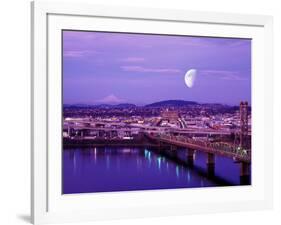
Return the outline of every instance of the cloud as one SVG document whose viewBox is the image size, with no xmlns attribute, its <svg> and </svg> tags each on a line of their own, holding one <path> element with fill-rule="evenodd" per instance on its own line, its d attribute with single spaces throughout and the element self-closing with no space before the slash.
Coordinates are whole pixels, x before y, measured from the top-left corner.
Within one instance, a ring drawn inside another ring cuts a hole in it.
<svg viewBox="0 0 281 225">
<path fill-rule="evenodd" d="M 215 76 L 221 79 L 225 80 L 240 81 L 244 81 L 249 79 L 246 77 L 241 77 L 241 73 L 237 71 L 219 70 L 201 70 L 200 73 L 201 75 L 214 76 Z"/>
<path fill-rule="evenodd" d="M 124 101 L 124 99 L 119 98 L 114 95 L 115 94 L 111 94 L 107 96 L 97 101 L 97 102 L 107 104 L 114 104 L 123 103 Z"/>
<path fill-rule="evenodd" d="M 91 55 L 99 53 L 97 51 L 81 50 L 64 50 L 63 55 L 65 57 L 73 58 L 77 58 L 86 57 Z"/>
<path fill-rule="evenodd" d="M 182 70 L 167 68 L 147 68 L 140 66 L 121 66 L 121 69 L 124 71 L 130 72 L 134 72 L 151 73 L 180 73 L 181 71 Z"/>
<path fill-rule="evenodd" d="M 130 62 L 128 63 L 133 62 L 141 62 L 145 61 L 145 59 L 141 57 L 128 57 L 126 58 L 121 59 L 118 61 L 125 62 Z"/>
</svg>

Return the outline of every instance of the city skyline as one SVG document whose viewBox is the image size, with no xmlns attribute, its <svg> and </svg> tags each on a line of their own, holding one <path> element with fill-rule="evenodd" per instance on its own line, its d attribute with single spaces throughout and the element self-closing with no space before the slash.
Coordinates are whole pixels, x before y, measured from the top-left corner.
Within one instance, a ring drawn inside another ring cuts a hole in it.
<svg viewBox="0 0 281 225">
<path fill-rule="evenodd" d="M 165 100 L 178 100 L 195 101 L 199 103 L 218 103 L 238 106 L 241 100 L 251 102 L 251 40 L 247 39 L 221 38 L 157 35 L 99 32 L 69 31 L 63 31 L 63 104 L 113 104 L 130 103 L 138 105 L 144 105 Z M 196 69 L 198 74 L 194 87 L 189 88 L 185 85 L 184 78 L 186 71 L 191 69 Z"/>
</svg>

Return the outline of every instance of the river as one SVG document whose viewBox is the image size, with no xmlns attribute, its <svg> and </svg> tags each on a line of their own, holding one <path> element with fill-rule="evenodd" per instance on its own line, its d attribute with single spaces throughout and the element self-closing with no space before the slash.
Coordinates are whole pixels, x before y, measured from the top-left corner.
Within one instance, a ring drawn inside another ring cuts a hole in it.
<svg viewBox="0 0 281 225">
<path fill-rule="evenodd" d="M 106 148 L 79 148 L 63 149 L 63 194 L 119 191 L 142 190 L 185 188 L 210 187 L 239 185 L 239 164 L 234 163 L 232 159 L 216 156 L 215 159 L 216 164 L 214 177 L 208 177 L 206 170 L 206 155 L 198 150 L 195 155 L 194 166 L 195 167 L 191 168 L 182 163 L 178 163 L 148 148 L 104 147 Z M 178 150 L 178 158 L 185 159 L 185 150 Z"/>
</svg>

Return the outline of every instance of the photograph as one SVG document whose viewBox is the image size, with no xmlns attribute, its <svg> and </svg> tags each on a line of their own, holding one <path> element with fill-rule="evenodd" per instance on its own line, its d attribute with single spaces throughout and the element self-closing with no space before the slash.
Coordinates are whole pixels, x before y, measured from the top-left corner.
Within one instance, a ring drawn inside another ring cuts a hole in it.
<svg viewBox="0 0 281 225">
<path fill-rule="evenodd" d="M 61 55 L 62 71 L 62 100 L 61 104 L 62 112 L 61 131 L 62 147 L 62 194 L 138 191 L 171 189 L 228 187 L 244 185 L 251 185 L 251 117 L 251 92 L 252 38 L 196 36 L 175 34 L 135 33 L 63 29 L 61 33 L 62 51 Z"/>
</svg>

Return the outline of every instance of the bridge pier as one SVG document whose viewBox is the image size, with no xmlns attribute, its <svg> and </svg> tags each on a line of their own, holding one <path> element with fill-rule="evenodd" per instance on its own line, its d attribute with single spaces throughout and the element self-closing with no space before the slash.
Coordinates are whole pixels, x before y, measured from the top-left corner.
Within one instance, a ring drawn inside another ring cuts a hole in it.
<svg viewBox="0 0 281 225">
<path fill-rule="evenodd" d="M 170 153 L 171 157 L 176 158 L 177 156 L 177 147 L 173 145 L 171 145 L 170 148 Z"/>
<path fill-rule="evenodd" d="M 190 149 L 188 149 L 187 152 L 187 164 L 192 167 L 193 167 L 194 163 L 194 150 Z"/>
<path fill-rule="evenodd" d="M 214 176 L 215 174 L 215 157 L 213 153 L 207 153 L 207 162 L 206 160 L 207 168 L 207 172 L 209 176 Z"/>
<path fill-rule="evenodd" d="M 161 149 L 161 141 L 160 140 L 156 140 L 158 141 L 156 142 L 158 147 L 157 146 L 159 152 Z"/>
<path fill-rule="evenodd" d="M 250 183 L 250 163 L 245 162 L 241 162 L 240 165 L 240 184 L 243 185 L 249 185 Z"/>
</svg>

